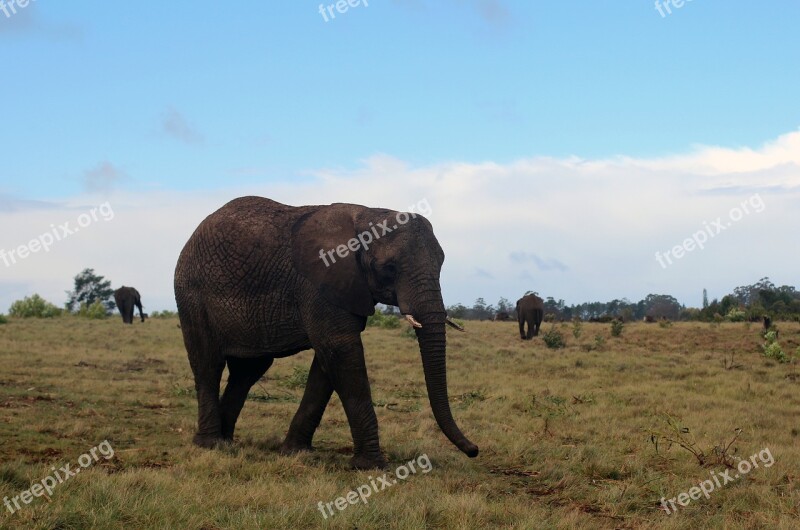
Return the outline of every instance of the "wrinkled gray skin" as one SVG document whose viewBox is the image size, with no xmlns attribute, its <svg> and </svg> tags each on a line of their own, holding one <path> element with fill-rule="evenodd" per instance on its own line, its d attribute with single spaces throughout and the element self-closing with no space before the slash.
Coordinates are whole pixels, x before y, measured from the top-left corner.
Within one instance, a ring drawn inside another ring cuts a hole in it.
<svg viewBox="0 0 800 530">
<path fill-rule="evenodd" d="M 132 324 L 134 313 L 134 306 L 138 308 L 141 321 L 144 322 L 146 316 L 143 312 L 140 294 L 135 288 L 123 286 L 114 291 L 114 299 L 117 307 L 123 319 L 123 323 Z"/>
<path fill-rule="evenodd" d="M 363 232 L 384 232 L 378 226 L 386 220 L 391 230 L 398 212 L 349 204 L 292 207 L 259 197 L 242 197 L 227 204 L 203 220 L 182 250 L 175 272 L 175 293 L 184 340 L 195 381 L 198 403 L 198 429 L 193 442 L 206 448 L 233 437 L 235 425 L 250 387 L 263 376 L 274 360 L 313 348 L 315 353 L 303 398 L 280 450 L 285 453 L 308 450 L 333 391 L 337 392 L 345 409 L 354 443 L 353 468 L 387 467 L 381 448 L 360 335 L 377 302 L 398 306 L 404 315 L 412 315 L 423 327 L 416 329 L 430 402 L 437 423 L 451 442 L 472 458 L 479 449 L 464 436 L 453 419 L 449 405 L 446 376 L 445 312 L 439 281 L 444 255 L 428 221 L 419 215 L 343 258 L 335 254 L 326 267 L 319 253 L 344 245 Z M 226 363 L 229 371 L 227 386 L 220 399 L 220 380 Z"/>
<path fill-rule="evenodd" d="M 524 296 L 518 300 L 516 305 L 517 317 L 519 324 L 520 337 L 524 340 L 531 340 L 533 336 L 538 336 L 540 325 L 543 319 L 544 311 L 544 304 L 542 299 L 535 295 L 532 294 Z M 525 325 L 526 321 L 528 326 L 527 333 L 525 331 Z"/>
</svg>

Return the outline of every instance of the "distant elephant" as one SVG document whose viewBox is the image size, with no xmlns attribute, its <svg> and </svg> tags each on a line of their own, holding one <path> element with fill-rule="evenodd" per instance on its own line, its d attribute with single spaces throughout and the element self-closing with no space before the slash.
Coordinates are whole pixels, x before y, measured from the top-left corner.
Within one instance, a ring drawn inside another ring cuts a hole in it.
<svg viewBox="0 0 800 530">
<path fill-rule="evenodd" d="M 193 442 L 205 448 L 233 438 L 235 424 L 252 385 L 262 377 L 276 359 L 314 348 L 314 353 L 305 392 L 280 450 L 285 454 L 312 449 L 312 439 L 334 390 L 338 394 L 346 413 L 354 442 L 352 467 L 359 469 L 388 466 L 380 447 L 377 420 L 372 401 L 361 335 L 376 303 L 397 306 L 416 331 L 431 408 L 440 428 L 453 444 L 470 457 L 476 457 L 479 449 L 462 434 L 450 412 L 446 375 L 446 323 L 455 326 L 446 315 L 439 280 L 444 254 L 428 221 L 423 216 L 350 204 L 292 207 L 258 196 L 236 198 L 205 218 L 184 246 L 176 265 L 174 285 L 181 328 L 195 382 L 198 404 L 198 429 Z M 220 399 L 220 379 L 227 363 L 229 375 L 225 391 Z"/>
<path fill-rule="evenodd" d="M 500 312 L 496 313 L 493 320 L 496 321 L 506 321 L 510 320 L 510 315 L 506 312 Z"/>
<path fill-rule="evenodd" d="M 132 325 L 134 313 L 134 305 L 138 308 L 141 321 L 144 322 L 146 315 L 143 311 L 140 294 L 135 288 L 123 286 L 114 291 L 114 299 L 117 307 L 122 317 L 124 323 Z"/>
<path fill-rule="evenodd" d="M 539 297 L 533 294 L 523 296 L 516 304 L 517 317 L 519 324 L 520 337 L 524 340 L 529 340 L 538 335 L 540 327 L 544 314 L 544 301 Z M 526 321 L 528 326 L 527 335 L 525 331 L 525 325 Z"/>
</svg>

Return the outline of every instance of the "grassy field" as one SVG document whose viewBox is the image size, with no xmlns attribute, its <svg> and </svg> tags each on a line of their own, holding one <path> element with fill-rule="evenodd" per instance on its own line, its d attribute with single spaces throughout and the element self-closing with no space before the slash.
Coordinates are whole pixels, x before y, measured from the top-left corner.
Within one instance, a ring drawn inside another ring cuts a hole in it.
<svg viewBox="0 0 800 530">
<path fill-rule="evenodd" d="M 482 449 L 477 459 L 467 459 L 439 432 L 429 408 L 417 345 L 404 329 L 367 329 L 364 339 L 383 447 L 393 469 L 409 461 L 430 460 L 429 472 L 420 469 L 395 484 L 324 519 L 319 508 L 383 474 L 348 470 L 352 440 L 341 405 L 334 396 L 315 438 L 316 452 L 291 458 L 276 452 L 299 402 L 312 352 L 277 361 L 265 378 L 253 388 L 238 423 L 236 444 L 215 451 L 197 449 L 191 443 L 196 417 L 193 382 L 176 319 L 152 320 L 125 327 L 117 318 L 99 321 L 67 318 L 11 320 L 0 328 L 0 497 L 13 498 L 69 463 L 74 471 L 82 455 L 107 440 L 115 452 L 113 458 L 100 457 L 77 474 L 13 513 L 1 506 L 0 527 L 54 529 L 117 528 L 261 529 L 266 528 L 797 528 L 800 515 L 800 377 L 796 361 L 781 364 L 761 356 L 759 325 L 678 323 L 667 329 L 656 324 L 627 324 L 620 338 L 611 337 L 609 324 L 583 324 L 580 339 L 573 336 L 571 323 L 555 325 L 566 336 L 566 349 L 548 350 L 540 338 L 520 342 L 515 323 L 467 322 L 467 334 L 448 334 L 449 387 L 454 414 L 464 433 Z M 775 464 L 755 457 L 759 467 L 670 514 L 662 508 L 661 497 L 674 498 L 698 484 L 767 449 Z M 800 343 L 800 324 L 780 323 L 780 344 L 794 355 Z"/>
</svg>

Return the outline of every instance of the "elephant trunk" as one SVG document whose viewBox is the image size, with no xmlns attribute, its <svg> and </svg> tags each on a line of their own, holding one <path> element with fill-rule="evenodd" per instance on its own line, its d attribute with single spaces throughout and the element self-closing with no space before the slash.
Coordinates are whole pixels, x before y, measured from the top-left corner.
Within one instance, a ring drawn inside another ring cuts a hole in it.
<svg viewBox="0 0 800 530">
<path fill-rule="evenodd" d="M 477 446 L 467 439 L 456 424 L 451 412 L 448 396 L 446 366 L 446 336 L 445 331 L 446 315 L 441 297 L 440 290 L 436 289 L 437 298 L 422 301 L 413 304 L 416 319 L 420 322 L 422 327 L 415 329 L 418 339 L 430 404 L 437 423 L 444 434 L 453 444 L 470 457 L 476 457 L 479 450 Z"/>
</svg>

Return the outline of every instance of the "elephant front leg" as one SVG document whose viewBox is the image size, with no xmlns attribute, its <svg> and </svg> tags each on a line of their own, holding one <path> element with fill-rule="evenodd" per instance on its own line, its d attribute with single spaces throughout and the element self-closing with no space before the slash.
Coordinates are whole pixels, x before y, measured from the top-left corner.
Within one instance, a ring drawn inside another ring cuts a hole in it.
<svg viewBox="0 0 800 530">
<path fill-rule="evenodd" d="M 327 374 L 325 374 L 316 355 L 310 369 L 306 387 L 301 403 L 292 421 L 287 435 L 280 449 L 280 453 L 287 454 L 313 450 L 312 441 L 314 433 L 319 425 L 333 391 L 333 387 Z"/>
<path fill-rule="evenodd" d="M 526 340 L 525 327 L 525 321 L 523 317 L 518 320 L 519 324 L 519 328 L 520 336 L 522 340 Z"/>
<path fill-rule="evenodd" d="M 359 335 L 342 337 L 332 348 L 322 348 L 324 363 L 334 389 L 342 402 L 350 427 L 354 443 L 354 455 L 351 460 L 351 466 L 355 469 L 387 468 L 388 464 L 380 449 L 377 419 L 373 405 L 362 345 Z"/>
</svg>

